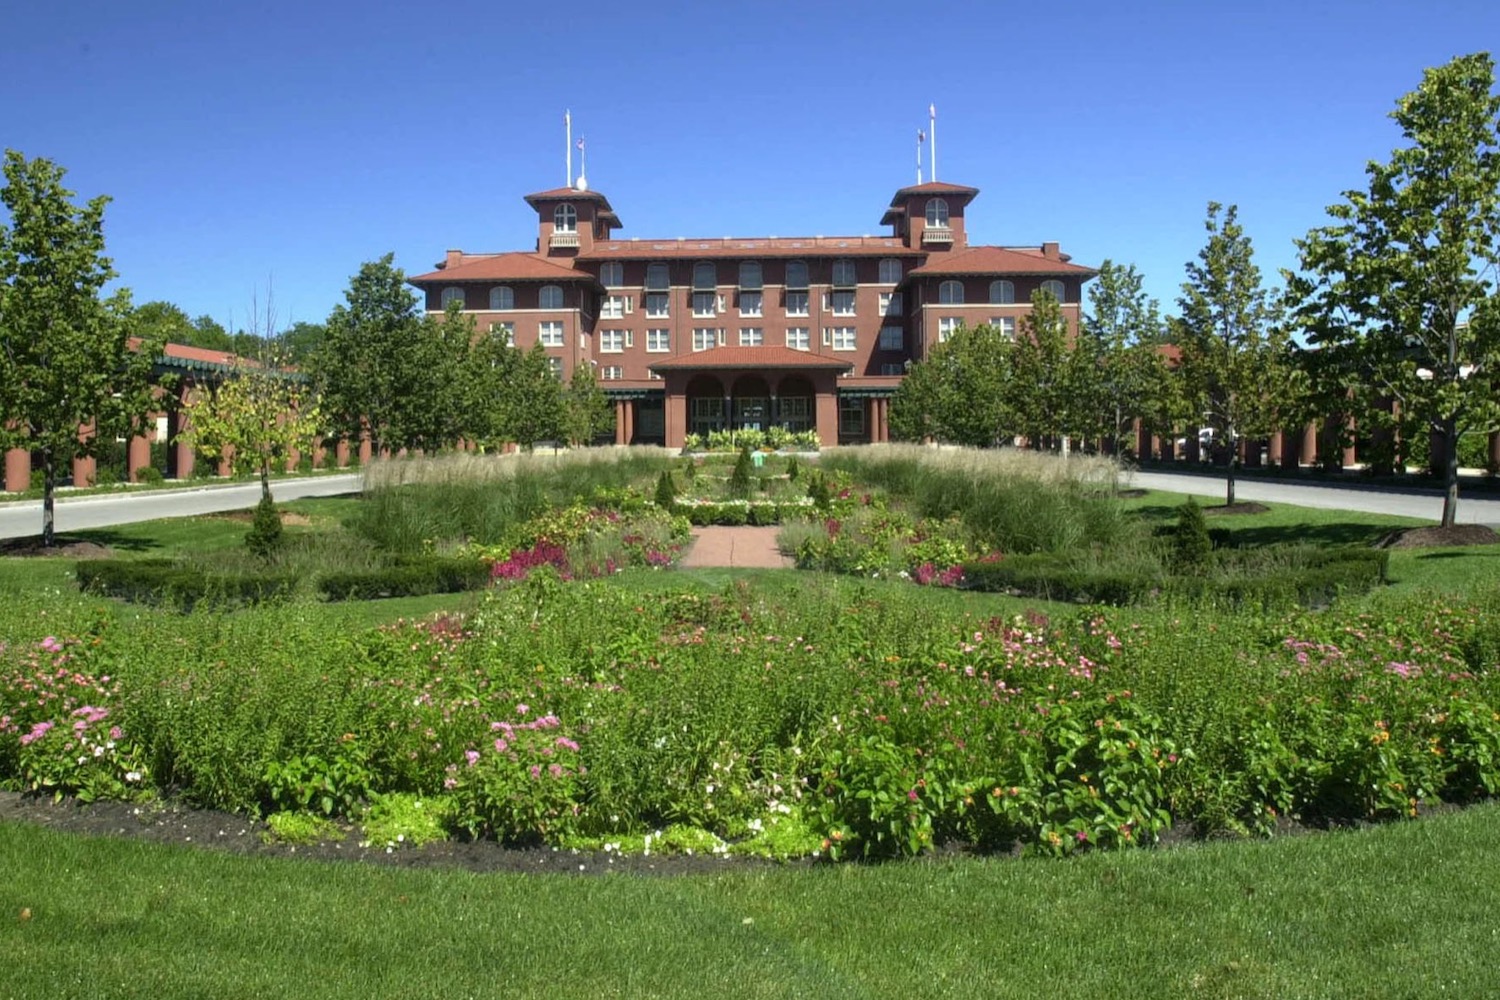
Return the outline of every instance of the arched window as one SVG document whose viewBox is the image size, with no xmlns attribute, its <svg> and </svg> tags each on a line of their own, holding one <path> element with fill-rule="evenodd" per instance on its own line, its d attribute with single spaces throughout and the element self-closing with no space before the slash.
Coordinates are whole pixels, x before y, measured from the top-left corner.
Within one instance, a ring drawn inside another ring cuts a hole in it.
<svg viewBox="0 0 1500 1000">
<path fill-rule="evenodd" d="M 809 275 L 807 262 L 794 260 L 787 263 L 786 270 L 785 285 L 787 289 L 804 290 L 809 287 Z"/>
<path fill-rule="evenodd" d="M 507 286 L 494 286 L 489 293 L 489 309 L 497 311 L 506 311 L 514 309 L 514 297 L 513 290 Z"/>
<path fill-rule="evenodd" d="M 939 288 L 939 303 L 946 305 L 958 305 L 964 303 L 964 288 L 962 282 L 955 280 L 948 280 L 942 282 Z"/>
<path fill-rule="evenodd" d="M 463 289 L 459 287 L 447 287 L 442 290 L 440 297 L 440 307 L 446 310 L 450 304 L 457 303 L 461 309 L 465 306 L 465 294 Z"/>
<path fill-rule="evenodd" d="M 1065 296 L 1064 285 L 1060 280 L 1046 280 L 1040 285 L 1041 291 L 1049 293 L 1060 303 L 1065 302 Z"/>
<path fill-rule="evenodd" d="M 693 280 L 693 289 L 701 291 L 705 290 L 710 291 L 717 289 L 717 279 L 716 266 L 710 262 L 700 262 L 694 265 Z"/>
<path fill-rule="evenodd" d="M 554 212 L 554 230 L 558 232 L 575 232 L 577 228 L 577 214 L 575 208 L 570 204 L 565 203 L 557 206 Z"/>
<path fill-rule="evenodd" d="M 1000 279 L 991 282 L 989 290 L 989 303 L 994 304 L 1013 304 L 1015 300 L 1014 284 L 1010 280 Z"/>
<path fill-rule="evenodd" d="M 669 272 L 667 263 L 650 263 L 646 270 L 645 288 L 649 291 L 669 291 Z"/>
<path fill-rule="evenodd" d="M 946 200 L 939 198 L 932 198 L 926 204 L 926 226 L 930 228 L 947 228 L 949 224 L 949 208 Z"/>
<path fill-rule="evenodd" d="M 898 284 L 902 277 L 902 265 L 900 259 L 882 259 L 879 264 L 879 282 L 883 284 Z"/>
<path fill-rule="evenodd" d="M 836 287 L 854 287 L 857 283 L 856 270 L 854 262 L 848 259 L 839 259 L 834 261 L 832 272 L 832 284 Z"/>
<path fill-rule="evenodd" d="M 759 290 L 763 288 L 761 263 L 753 261 L 741 262 L 739 269 L 739 287 L 743 290 Z"/>
<path fill-rule="evenodd" d="M 540 289 L 539 302 L 539 307 L 543 309 L 563 309 L 564 296 L 562 288 L 556 285 L 545 285 Z"/>
<path fill-rule="evenodd" d="M 621 287 L 624 283 L 623 274 L 623 264 L 619 262 L 606 262 L 601 265 L 600 276 L 600 283 L 607 288 Z"/>
</svg>

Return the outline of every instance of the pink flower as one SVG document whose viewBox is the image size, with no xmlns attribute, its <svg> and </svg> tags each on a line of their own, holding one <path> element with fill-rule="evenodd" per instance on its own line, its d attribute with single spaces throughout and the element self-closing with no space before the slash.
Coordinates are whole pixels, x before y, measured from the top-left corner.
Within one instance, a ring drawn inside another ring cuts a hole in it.
<svg viewBox="0 0 1500 1000">
<path fill-rule="evenodd" d="M 908 797 L 909 801 L 914 802 L 918 801 L 918 793 L 915 789 L 911 789 L 908 793 Z"/>
<path fill-rule="evenodd" d="M 28 745 L 42 738 L 55 725 L 51 722 L 37 722 L 32 728 L 30 732 L 20 737 L 20 744 L 24 746 Z"/>
<path fill-rule="evenodd" d="M 1089 838 L 1088 833 L 1081 830 L 1076 832 L 1075 837 L 1078 842 L 1081 843 L 1087 842 Z"/>
<path fill-rule="evenodd" d="M 553 778 L 560 778 L 563 773 L 563 768 L 558 764 L 555 763 L 549 766 L 549 772 Z"/>
<path fill-rule="evenodd" d="M 525 716 L 529 711 L 529 705 L 522 703 L 516 706 L 517 714 Z"/>
<path fill-rule="evenodd" d="M 540 765 L 532 765 L 529 770 L 530 774 L 533 779 L 539 779 L 541 771 Z"/>
<path fill-rule="evenodd" d="M 555 740 L 555 745 L 575 752 L 579 750 L 579 745 L 574 741 L 566 737 L 560 736 Z"/>
<path fill-rule="evenodd" d="M 40 645 L 45 651 L 52 652 L 60 652 L 63 648 L 62 644 L 53 636 L 49 635 L 43 639 Z"/>
<path fill-rule="evenodd" d="M 505 753 L 509 748 L 508 743 L 505 739 L 501 738 L 495 740 L 494 745 L 496 752 Z"/>
<path fill-rule="evenodd" d="M 473 749 L 465 751 L 465 756 L 468 766 L 472 767 L 476 765 L 480 758 L 479 752 Z"/>
</svg>

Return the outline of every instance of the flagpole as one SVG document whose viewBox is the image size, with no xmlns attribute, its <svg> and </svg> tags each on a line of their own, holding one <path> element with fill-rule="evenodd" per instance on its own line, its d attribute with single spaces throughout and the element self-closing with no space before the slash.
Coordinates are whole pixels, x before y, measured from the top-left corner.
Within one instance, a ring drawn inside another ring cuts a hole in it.
<svg viewBox="0 0 1500 1000">
<path fill-rule="evenodd" d="M 922 145 L 924 136 L 920 128 L 917 134 L 916 151 L 916 183 L 921 186 L 923 173 L 922 162 Z"/>
<path fill-rule="evenodd" d="M 931 179 L 934 183 L 938 180 L 937 169 L 935 126 L 936 115 L 935 108 L 935 103 L 929 105 L 929 115 L 930 117 L 929 134 L 931 140 L 930 163 L 930 168 Z"/>
<path fill-rule="evenodd" d="M 571 188 L 573 183 L 572 164 L 571 114 L 569 109 L 565 113 L 565 118 L 566 136 L 565 140 L 566 154 L 566 187 Z"/>
</svg>

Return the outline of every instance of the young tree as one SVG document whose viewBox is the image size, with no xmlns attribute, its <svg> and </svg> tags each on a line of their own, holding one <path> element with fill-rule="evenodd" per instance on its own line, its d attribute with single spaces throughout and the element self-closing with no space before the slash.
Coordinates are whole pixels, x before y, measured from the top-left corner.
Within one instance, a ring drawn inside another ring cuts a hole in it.
<svg viewBox="0 0 1500 1000">
<path fill-rule="evenodd" d="M 913 365 L 893 397 L 889 419 L 892 432 L 898 439 L 921 441 L 928 438 L 975 447 L 989 447 L 1015 434 L 1016 420 L 1005 389 L 1010 380 L 1012 344 L 998 328 L 984 325 L 973 329 L 961 328 L 953 332 L 947 341 L 935 345 L 928 357 Z"/>
<path fill-rule="evenodd" d="M 596 436 L 609 430 L 613 424 L 613 410 L 607 397 L 597 383 L 592 364 L 583 363 L 575 367 L 565 392 L 565 433 L 570 445 L 587 445 L 592 443 Z"/>
<path fill-rule="evenodd" d="M 549 356 L 541 344 L 537 343 L 528 351 L 518 352 L 502 394 L 500 405 L 500 429 L 502 439 L 516 442 L 528 451 L 533 450 L 537 441 L 561 437 L 564 408 L 562 383 L 553 370 Z"/>
<path fill-rule="evenodd" d="M 283 368 L 269 352 L 260 364 L 242 363 L 223 381 L 189 402 L 190 433 L 195 449 L 209 459 L 226 461 L 236 473 L 257 472 L 261 478 L 262 502 L 271 502 L 270 476 L 271 469 L 282 466 L 293 451 L 307 453 L 315 447 L 320 437 L 321 417 L 304 376 Z"/>
<path fill-rule="evenodd" d="M 1214 432 L 1215 440 L 1230 449 L 1225 502 L 1233 505 L 1241 439 L 1271 432 L 1283 401 L 1282 386 L 1287 380 L 1285 337 L 1253 259 L 1253 245 L 1237 221 L 1237 207 L 1210 202 L 1205 227 L 1210 236 L 1197 261 L 1186 264 L 1189 280 L 1182 285 L 1180 333 L 1181 375 L 1184 394 Z"/>
<path fill-rule="evenodd" d="M 1389 162 L 1367 164 L 1368 190 L 1344 192 L 1345 202 L 1328 207 L 1334 223 L 1311 231 L 1299 244 L 1301 275 L 1289 276 L 1290 291 L 1311 344 L 1331 354 L 1330 368 L 1343 369 L 1347 384 L 1362 400 L 1361 412 L 1372 412 L 1380 402 L 1394 400 L 1403 414 L 1419 420 L 1445 442 L 1443 526 L 1454 524 L 1459 496 L 1457 443 L 1462 432 L 1492 430 L 1500 419 L 1494 386 L 1500 361 L 1500 308 L 1495 287 L 1500 258 L 1500 97 L 1495 94 L 1494 60 L 1485 53 L 1457 57 L 1444 66 L 1427 70 L 1418 89 L 1401 98 L 1391 115 L 1410 144 L 1393 152 Z"/>
<path fill-rule="evenodd" d="M 62 186 L 63 169 L 44 159 L 26 160 L 19 152 L 6 151 L 3 171 L 6 182 L 0 196 L 10 215 L 10 226 L 0 226 L 0 450 L 22 446 L 39 455 L 44 484 L 42 538 L 45 546 L 55 544 L 54 494 L 62 469 L 76 457 L 96 455 L 103 443 L 130 433 L 149 411 L 151 370 L 162 343 L 153 333 L 131 350 L 128 293 L 101 300 L 102 287 L 115 275 L 110 258 L 104 256 L 103 213 L 108 197 L 95 197 L 80 209 L 72 204 L 73 193 Z"/>
<path fill-rule="evenodd" d="M 1030 439 L 1033 447 L 1038 447 L 1043 439 L 1050 437 L 1060 438 L 1077 432 L 1080 425 L 1078 417 L 1084 366 L 1079 363 L 1079 353 L 1069 341 L 1067 325 L 1058 301 L 1051 293 L 1039 290 L 1032 295 L 1032 312 L 1022 319 L 1021 329 L 1011 354 L 1011 371 L 1006 394 L 1016 415 L 1021 429 Z"/>
<path fill-rule="evenodd" d="M 1161 339 L 1162 322 L 1157 301 L 1145 296 L 1142 277 L 1133 264 L 1121 266 L 1106 258 L 1089 290 L 1091 311 L 1085 315 L 1077 347 L 1084 364 L 1093 367 L 1093 376 L 1085 381 L 1087 392 L 1079 397 L 1084 435 L 1107 438 L 1118 455 L 1128 420 L 1143 415 L 1154 383 L 1161 373 L 1156 345 Z"/>
</svg>

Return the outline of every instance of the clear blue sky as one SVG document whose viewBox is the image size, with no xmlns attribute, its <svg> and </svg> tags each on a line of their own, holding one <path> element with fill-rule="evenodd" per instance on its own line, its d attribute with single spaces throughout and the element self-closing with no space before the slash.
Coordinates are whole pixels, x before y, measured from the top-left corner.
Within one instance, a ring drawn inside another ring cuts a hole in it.
<svg viewBox="0 0 1500 1000">
<path fill-rule="evenodd" d="M 1387 114 L 1429 67 L 1500 42 L 1500 3 L 1495 0 L 1034 3 L 757 2 L 539 3 L 453 1 L 442 5 L 266 0 L 254 3 L 63 0 L 7 5 L 0 49 L 0 145 L 57 161 L 80 196 L 108 193 L 107 247 L 137 303 L 162 298 L 240 328 L 271 285 L 280 322 L 324 319 L 361 263 L 391 250 L 407 273 L 426 272 L 448 247 L 475 251 L 531 248 L 536 220 L 521 195 L 564 183 L 563 109 L 587 141 L 590 185 L 609 196 L 631 237 L 876 234 L 893 190 L 914 180 L 914 135 L 936 103 L 939 178 L 982 189 L 968 216 L 971 242 L 1024 245 L 1057 239 L 1078 263 L 1135 262 L 1170 311 L 1187 262 L 1201 248 L 1206 202 L 1236 203 L 1268 278 L 1294 261 L 1292 240 L 1324 220 L 1323 210 L 1400 140 Z"/>
</svg>

